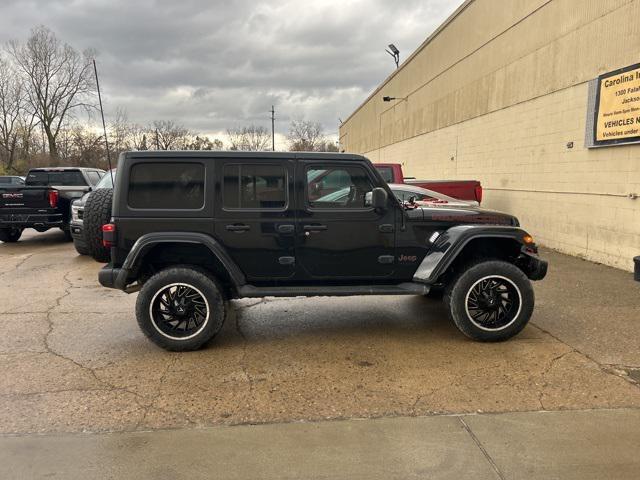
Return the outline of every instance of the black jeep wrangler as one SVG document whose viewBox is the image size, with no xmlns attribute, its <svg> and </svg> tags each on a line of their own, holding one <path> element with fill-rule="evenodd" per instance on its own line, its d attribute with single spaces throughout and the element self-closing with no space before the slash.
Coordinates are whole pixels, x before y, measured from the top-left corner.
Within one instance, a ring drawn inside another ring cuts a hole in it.
<svg viewBox="0 0 640 480">
<path fill-rule="evenodd" d="M 520 227 L 516 217 L 475 207 L 418 206 L 397 200 L 372 164 L 362 156 L 343 154 L 247 152 L 131 152 L 120 155 L 114 195 L 112 223 L 103 226 L 103 242 L 111 249 L 111 262 L 98 273 L 101 285 L 130 292 L 140 290 L 135 311 L 140 328 L 152 341 L 169 350 L 192 350 L 200 347 L 219 333 L 225 317 L 227 299 L 271 296 L 424 295 L 441 292 L 453 321 L 464 334 L 479 341 L 506 340 L 524 329 L 534 309 L 534 294 L 530 281 L 544 278 L 548 263 L 538 258 L 534 239 Z"/>
</svg>

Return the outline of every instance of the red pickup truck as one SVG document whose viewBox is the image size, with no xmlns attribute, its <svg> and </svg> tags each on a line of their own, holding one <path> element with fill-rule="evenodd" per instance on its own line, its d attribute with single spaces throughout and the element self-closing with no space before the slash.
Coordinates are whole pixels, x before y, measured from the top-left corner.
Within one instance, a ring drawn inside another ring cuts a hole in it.
<svg viewBox="0 0 640 480">
<path fill-rule="evenodd" d="M 381 175 L 384 180 L 388 183 L 405 184 L 417 186 L 441 193 L 457 199 L 466 200 L 473 200 L 481 203 L 483 193 L 481 183 L 475 180 L 419 180 L 409 177 L 404 177 L 401 164 L 391 163 L 376 163 L 374 165 Z"/>
</svg>

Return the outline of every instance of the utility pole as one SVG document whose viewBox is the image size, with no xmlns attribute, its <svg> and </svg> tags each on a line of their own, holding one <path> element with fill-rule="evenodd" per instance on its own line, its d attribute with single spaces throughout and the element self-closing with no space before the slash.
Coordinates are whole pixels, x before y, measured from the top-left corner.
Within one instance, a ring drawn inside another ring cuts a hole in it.
<svg viewBox="0 0 640 480">
<path fill-rule="evenodd" d="M 275 112 L 273 104 L 272 107 L 271 112 L 272 132 L 272 151 L 275 151 Z"/>
</svg>

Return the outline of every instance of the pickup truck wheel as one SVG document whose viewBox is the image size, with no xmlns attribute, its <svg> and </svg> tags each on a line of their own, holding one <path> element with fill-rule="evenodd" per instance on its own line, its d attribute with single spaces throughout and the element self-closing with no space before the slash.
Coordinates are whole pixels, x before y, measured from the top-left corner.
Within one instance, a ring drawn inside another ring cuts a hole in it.
<svg viewBox="0 0 640 480">
<path fill-rule="evenodd" d="M 450 316 L 459 330 L 467 336 L 475 340 L 489 342 L 506 340 L 518 334 L 527 324 L 532 314 L 535 302 L 533 289 L 529 280 L 519 268 L 507 262 L 496 260 L 479 262 L 464 270 L 464 272 L 451 282 L 445 293 L 444 300 Z"/>
<path fill-rule="evenodd" d="M 110 250 L 104 247 L 102 243 L 102 226 L 110 222 L 112 211 L 113 189 L 97 189 L 88 196 L 84 210 L 83 231 L 83 235 L 91 256 L 97 261 L 103 263 L 110 261 Z"/>
<path fill-rule="evenodd" d="M 60 230 L 64 233 L 64 237 L 65 241 L 69 241 L 67 242 L 73 241 L 73 236 L 72 238 L 71 232 L 69 227 L 64 227 Z"/>
<path fill-rule="evenodd" d="M 172 267 L 155 274 L 145 282 L 138 296 L 136 306 L 136 315 L 138 323 L 143 333 L 160 347 L 172 351 L 188 351 L 197 350 L 214 337 L 221 330 L 225 317 L 225 304 L 222 292 L 216 281 L 201 271 L 187 267 Z"/>
<path fill-rule="evenodd" d="M 23 230 L 18 228 L 8 228 L 4 229 L 0 229 L 0 241 L 8 243 L 13 243 L 17 242 L 20 238 L 22 234 Z"/>
</svg>

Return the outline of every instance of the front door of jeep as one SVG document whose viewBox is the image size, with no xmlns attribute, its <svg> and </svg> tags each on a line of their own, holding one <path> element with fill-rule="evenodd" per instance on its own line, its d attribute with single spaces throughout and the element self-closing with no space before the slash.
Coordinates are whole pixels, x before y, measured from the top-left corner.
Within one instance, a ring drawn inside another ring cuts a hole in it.
<svg viewBox="0 0 640 480">
<path fill-rule="evenodd" d="M 389 277 L 394 273 L 395 253 L 395 212 L 391 198 L 388 209 L 375 210 L 370 204 L 372 191 L 375 180 L 365 167 L 352 162 L 336 161 L 324 162 L 316 160 L 300 161 L 297 170 L 297 192 L 298 216 L 296 226 L 296 257 L 302 276 L 318 279 L 362 280 Z"/>
</svg>

